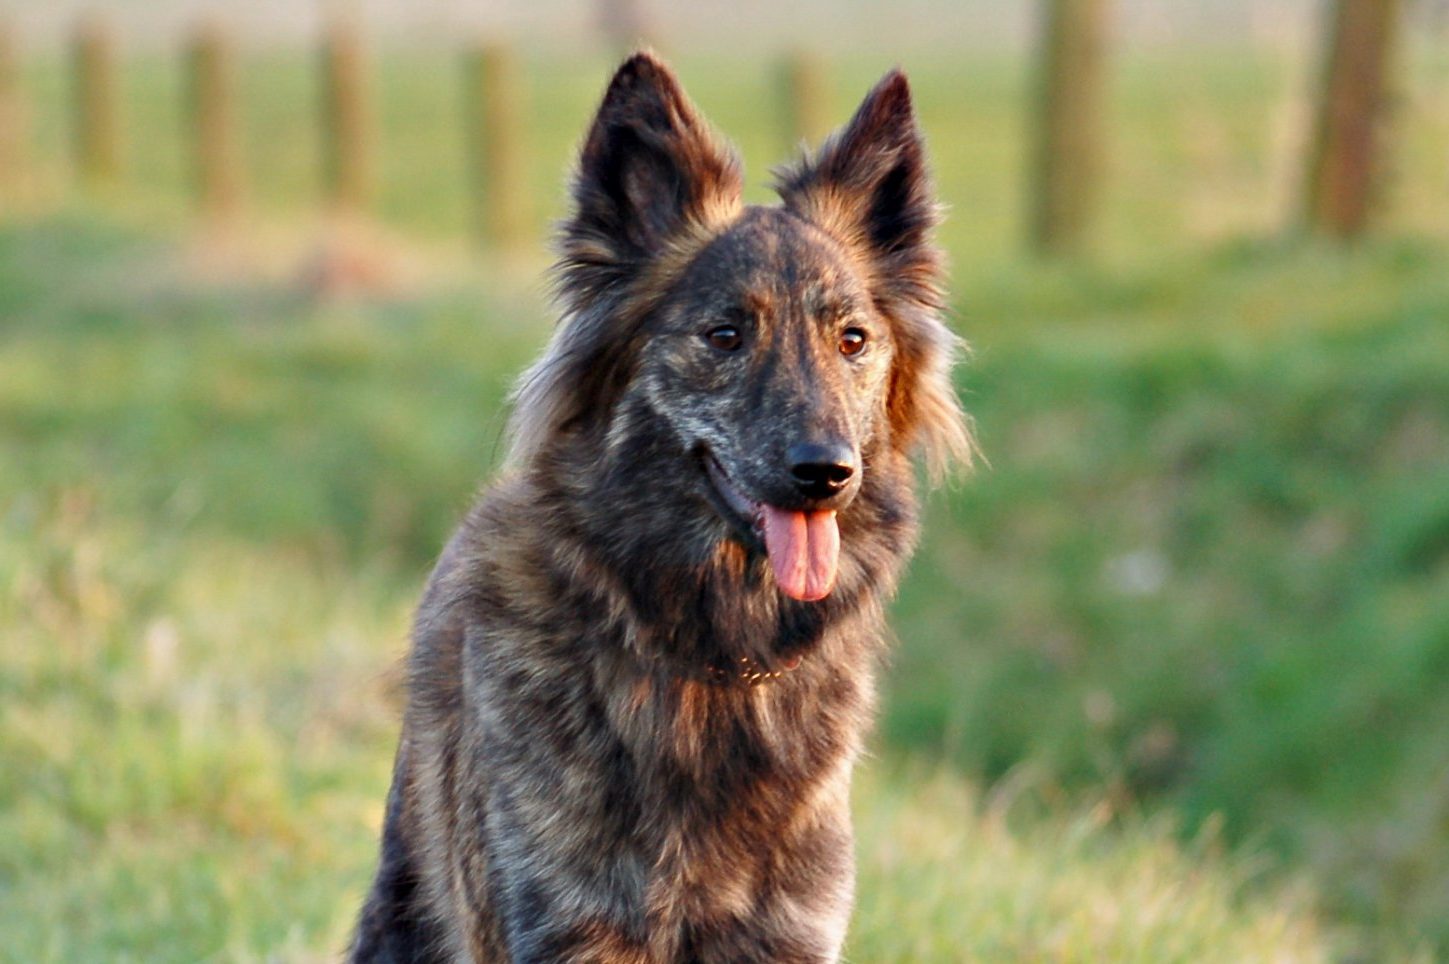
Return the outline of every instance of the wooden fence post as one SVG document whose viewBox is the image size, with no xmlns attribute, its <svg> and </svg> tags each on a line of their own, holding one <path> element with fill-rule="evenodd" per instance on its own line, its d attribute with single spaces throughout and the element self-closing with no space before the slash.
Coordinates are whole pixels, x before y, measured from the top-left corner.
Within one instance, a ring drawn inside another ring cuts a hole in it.
<svg viewBox="0 0 1449 964">
<path fill-rule="evenodd" d="M 1039 99 L 1036 110 L 1034 177 L 1029 189 L 1031 209 L 1031 244 L 1037 252 L 1050 255 L 1079 254 L 1086 243 L 1098 191 L 1104 101 L 1104 67 L 1108 0 L 1049 0 L 1041 55 Z"/>
<path fill-rule="evenodd" d="M 335 23 L 330 26 L 323 44 L 322 65 L 322 117 L 324 182 L 327 198 L 336 213 L 350 215 L 360 214 L 371 201 L 375 176 L 373 164 L 374 134 L 366 72 L 366 58 L 360 33 L 351 24 Z"/>
<path fill-rule="evenodd" d="M 787 53 L 781 66 L 782 95 L 785 117 L 785 133 L 789 148 L 793 150 L 803 142 L 816 147 L 830 131 L 830 101 L 824 64 L 819 57 L 801 50 L 794 50 Z"/>
<path fill-rule="evenodd" d="M 7 21 L 0 21 L 0 209 L 8 210 L 14 207 L 26 193 L 27 170 L 26 143 L 28 130 L 25 105 L 22 90 L 22 68 L 18 37 L 14 25 Z"/>
<path fill-rule="evenodd" d="M 600 26 L 607 41 L 619 56 L 623 56 L 637 48 L 651 43 L 651 31 L 643 3 L 639 0 L 598 0 L 597 11 Z"/>
<path fill-rule="evenodd" d="M 1398 29 L 1400 0 L 1337 0 L 1324 63 L 1324 74 L 1304 188 L 1304 225 L 1310 232 L 1348 240 L 1365 231 L 1381 178 L 1383 137 L 1387 100 L 1387 77 Z"/>
<path fill-rule="evenodd" d="M 98 190 L 112 188 L 119 179 L 121 162 L 120 141 L 119 101 L 115 36 L 108 23 L 96 19 L 86 19 L 78 26 L 73 42 L 76 170 L 87 189 Z"/>
<path fill-rule="evenodd" d="M 225 31 L 219 24 L 210 23 L 201 27 L 193 37 L 189 57 L 189 119 L 192 128 L 197 200 L 202 214 L 209 219 L 223 221 L 234 217 L 241 203 L 243 181 L 238 126 L 234 49 Z"/>
<path fill-rule="evenodd" d="M 476 230 L 483 245 L 500 250 L 517 249 L 528 236 L 530 202 L 527 164 L 523 128 L 519 70 L 513 52 L 503 44 L 482 44 L 465 55 L 464 67 L 465 87 L 463 100 L 469 155 L 470 186 L 474 196 Z"/>
</svg>

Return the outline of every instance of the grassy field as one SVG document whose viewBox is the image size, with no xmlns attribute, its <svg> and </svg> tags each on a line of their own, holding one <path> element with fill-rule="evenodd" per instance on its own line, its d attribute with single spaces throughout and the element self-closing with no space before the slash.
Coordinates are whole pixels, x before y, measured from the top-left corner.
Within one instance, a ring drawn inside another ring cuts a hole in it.
<svg viewBox="0 0 1449 964">
<path fill-rule="evenodd" d="M 960 383 L 992 465 L 935 497 L 927 538 L 893 617 L 900 638 L 876 751 L 856 794 L 862 876 L 853 961 L 1429 960 L 1449 947 L 1449 688 L 1449 250 L 1442 227 L 1449 202 L 1406 176 L 1390 197 L 1397 239 L 1346 252 L 1240 237 L 1278 224 L 1272 144 L 1289 77 L 1273 62 L 1204 60 L 1201 72 L 1134 62 L 1120 78 L 1119 176 L 1097 266 L 1031 267 L 1016 257 L 1021 72 L 1009 64 L 925 65 L 920 93 L 953 217 L 947 236 L 957 265 L 958 326 L 977 347 Z M 387 297 L 318 302 L 285 269 L 313 192 L 302 65 L 281 59 L 250 81 L 260 218 L 293 224 L 217 254 L 183 231 L 185 199 L 169 67 L 137 65 L 131 113 L 156 134 L 132 140 L 134 184 L 104 206 L 12 221 L 0 230 L 0 927 L 0 958 L 20 960 L 324 960 L 341 947 L 370 871 L 399 710 L 395 673 L 411 608 L 432 556 L 496 456 L 506 385 L 546 336 L 549 315 L 534 290 L 460 262 L 452 240 L 467 217 L 452 186 L 450 127 L 417 106 L 445 104 L 451 65 L 395 60 L 386 77 L 390 167 L 379 209 L 434 268 Z M 538 129 L 537 209 L 556 208 L 564 158 L 598 85 L 596 69 L 557 72 L 535 92 L 557 122 Z M 760 81 L 696 63 L 685 78 L 753 161 L 779 155 Z M 1443 126 L 1410 137 L 1404 169 L 1425 173 Z M 60 102 L 59 74 L 42 63 L 32 74 L 43 104 Z M 41 111 L 37 152 L 59 157 L 61 129 Z M 55 164 L 36 183 L 37 204 L 59 190 Z M 877 65 L 863 64 L 840 87 L 862 87 Z"/>
</svg>

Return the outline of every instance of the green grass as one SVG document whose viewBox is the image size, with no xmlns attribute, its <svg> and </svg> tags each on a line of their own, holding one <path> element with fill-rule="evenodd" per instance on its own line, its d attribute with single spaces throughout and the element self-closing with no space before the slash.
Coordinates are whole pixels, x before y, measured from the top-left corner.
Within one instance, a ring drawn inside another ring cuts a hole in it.
<svg viewBox="0 0 1449 964">
<path fill-rule="evenodd" d="M 1288 208 L 1282 109 L 1296 82 L 1280 63 L 1195 53 L 1170 62 L 1128 59 L 1115 81 L 1114 164 L 1095 264 L 1030 267 L 1017 258 L 1025 71 L 1008 60 L 910 64 L 951 216 L 945 236 L 956 265 L 956 324 L 977 349 L 959 380 L 991 464 L 939 494 L 893 621 L 901 640 L 889 677 L 877 751 L 856 793 L 862 890 L 852 960 L 1412 960 L 1449 952 L 1449 688 L 1449 252 L 1440 167 L 1449 129 L 1433 108 L 1446 64 L 1420 58 L 1386 218 L 1399 237 L 1344 251 L 1272 241 Z M 388 56 L 383 67 L 385 172 L 377 213 L 437 266 L 392 296 L 319 304 L 292 280 L 316 194 L 308 73 L 295 55 L 255 56 L 247 84 L 253 210 L 267 230 L 221 255 L 185 239 L 186 193 L 173 66 L 139 61 L 129 85 L 131 181 L 115 197 L 0 227 L 0 927 L 14 960 L 326 959 L 342 944 L 371 867 L 399 711 L 394 675 L 411 607 L 432 557 L 497 456 L 507 384 L 545 339 L 550 317 L 535 293 L 496 270 L 454 270 L 465 218 L 452 60 Z M 540 223 L 562 206 L 562 171 L 605 67 L 535 63 L 534 200 Z M 687 57 L 681 72 L 708 112 L 740 142 L 756 179 L 783 153 L 763 66 Z M 34 64 L 37 205 L 66 199 L 58 70 Z M 836 79 L 841 112 L 886 62 L 842 65 Z"/>
<path fill-rule="evenodd" d="M 1263 888 L 1266 864 L 1237 855 L 1227 859 L 1212 828 L 1182 843 L 1170 819 L 1117 814 L 1108 802 L 1070 808 L 1057 801 L 1045 812 L 1024 781 L 1008 781 L 984 798 L 955 777 L 914 768 L 882 773 L 870 765 L 861 770 L 856 811 L 862 861 L 862 897 L 847 957 L 855 961 L 961 961 L 1160 962 L 1327 961 L 1338 947 L 1315 917 L 1312 893 L 1302 885 Z"/>
<path fill-rule="evenodd" d="M 886 732 L 900 745 L 944 749 L 971 772 L 1000 776 L 1022 760 L 1036 761 L 1066 782 L 1122 787 L 1130 796 L 1170 799 L 1193 823 L 1220 813 L 1230 839 L 1268 839 L 1320 871 L 1332 907 L 1357 919 L 1416 923 L 1444 942 L 1445 836 L 1448 694 L 1442 683 L 1449 646 L 1449 296 L 1443 250 L 1388 247 L 1355 255 L 1263 253 L 1192 281 L 1191 295 L 1172 306 L 1180 327 L 1168 338 L 1146 311 L 1134 311 L 1135 334 L 1087 319 L 986 344 L 969 380 L 991 469 L 948 495 L 902 599 L 897 625 L 904 640 Z M 1325 302 L 1299 319 L 1250 320 L 1260 299 L 1287 290 L 1307 290 L 1298 303 Z"/>
<path fill-rule="evenodd" d="M 3 561 L 6 717 L 0 740 L 7 781 L 0 795 L 0 920 L 8 959 L 29 961 L 258 959 L 321 960 L 343 945 L 371 870 L 398 711 L 390 668 L 398 654 L 418 571 L 355 565 L 261 541 L 226 540 L 184 524 L 163 532 L 106 518 L 95 502 L 74 490 L 59 497 L 22 533 L 8 531 Z M 1223 853 L 1210 836 L 1179 846 L 1167 822 L 1126 817 L 1116 826 L 1109 808 L 1059 809 L 1044 817 L 1004 796 L 981 801 L 958 776 L 920 767 L 898 772 L 874 762 L 865 766 L 857 796 L 862 867 L 860 914 L 850 956 L 858 961 L 1051 960 L 1239 961 L 1263 955 L 1289 960 L 1324 960 L 1328 944 L 1303 886 L 1264 885 L 1262 861 Z"/>
<path fill-rule="evenodd" d="M 894 618 L 903 642 L 889 681 L 880 752 L 858 794 L 863 882 L 854 960 L 1317 960 L 1357 946 L 1407 959 L 1415 925 L 1433 931 L 1441 911 L 1443 715 L 1445 439 L 1449 419 L 1439 251 L 1392 245 L 1352 255 L 1230 252 L 1153 276 L 1031 270 L 981 292 L 995 315 L 962 382 L 993 464 L 936 500 L 928 536 Z M 7 299 L 0 366 L 0 770 L 0 926 L 21 959 L 313 958 L 341 945 L 370 868 L 398 712 L 393 672 L 427 564 L 495 455 L 503 391 L 547 330 L 538 305 L 471 281 L 393 300 L 316 305 L 286 286 L 189 281 L 173 246 L 120 229 L 55 218 L 0 233 L 0 289 Z M 1334 305 L 1371 286 L 1383 311 L 1253 320 L 1264 299 L 1303 284 Z M 1200 323 L 1225 305 L 1235 318 L 1175 332 L 1158 314 Z M 897 765 L 901 751 L 958 765 Z"/>
</svg>

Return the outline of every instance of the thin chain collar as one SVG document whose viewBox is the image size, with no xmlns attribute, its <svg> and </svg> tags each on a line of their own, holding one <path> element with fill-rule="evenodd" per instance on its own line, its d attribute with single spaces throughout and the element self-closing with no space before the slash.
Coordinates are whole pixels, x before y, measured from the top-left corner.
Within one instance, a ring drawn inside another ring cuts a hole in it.
<svg viewBox="0 0 1449 964">
<path fill-rule="evenodd" d="M 710 682 L 721 684 L 743 683 L 749 686 L 757 686 L 773 681 L 798 668 L 802 661 L 801 655 L 797 654 L 782 661 L 779 669 L 769 670 L 749 656 L 740 656 L 733 662 L 713 662 L 706 667 L 707 676 Z"/>
</svg>

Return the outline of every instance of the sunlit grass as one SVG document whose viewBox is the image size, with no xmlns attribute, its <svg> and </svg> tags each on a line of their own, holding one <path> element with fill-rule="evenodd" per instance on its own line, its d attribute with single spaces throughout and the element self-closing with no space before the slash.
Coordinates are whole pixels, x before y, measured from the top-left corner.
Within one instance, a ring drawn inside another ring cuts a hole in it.
<svg viewBox="0 0 1449 964">
<path fill-rule="evenodd" d="M 0 794 L 0 921 L 10 960 L 326 960 L 344 944 L 372 866 L 398 712 L 394 673 L 418 572 L 405 567 L 366 566 L 261 541 L 225 539 L 187 522 L 157 533 L 107 515 L 87 489 L 27 501 L 9 516 L 0 558 L 0 634 L 6 641 L 0 673 L 7 708 L 0 743 L 6 778 Z M 987 960 L 1306 961 L 1324 960 L 1328 943 L 1305 890 L 1260 886 L 1253 859 L 1225 855 L 1211 837 L 1180 846 L 1168 821 L 1133 815 L 1114 820 L 1109 808 L 1014 803 L 1005 790 L 983 800 L 965 780 L 933 766 L 895 766 L 871 760 L 855 793 L 862 883 L 849 959 L 862 962 Z"/>
<path fill-rule="evenodd" d="M 850 946 L 852 961 L 1414 959 L 1419 932 L 1445 943 L 1449 704 L 1442 687 L 1449 643 L 1449 339 L 1449 255 L 1441 237 L 1374 242 L 1351 251 L 1290 245 L 1277 235 L 1291 205 L 1281 104 L 1294 82 L 1279 63 L 1128 61 L 1115 82 L 1118 113 L 1098 262 L 1047 267 L 1020 262 L 1025 70 L 1006 59 L 910 64 L 949 216 L 944 236 L 956 266 L 954 323 L 977 349 L 959 381 L 991 465 L 933 499 L 925 540 L 892 620 L 902 640 L 889 670 L 878 750 L 857 792 L 862 901 Z M 40 194 L 72 212 L 0 229 L 0 955 L 20 960 L 328 959 L 342 945 L 370 871 L 397 724 L 395 673 L 412 604 L 433 555 L 497 457 L 506 387 L 547 335 L 538 253 L 524 268 L 459 270 L 467 215 L 455 129 L 456 62 L 384 56 L 382 238 L 425 267 L 377 298 L 321 300 L 298 278 L 318 228 L 310 68 L 294 54 L 256 54 L 246 81 L 253 232 L 215 251 L 190 233 L 174 63 L 141 59 L 128 83 L 131 176 L 120 194 L 80 204 L 66 187 L 63 77 L 45 61 L 31 67 Z M 765 168 L 786 155 L 766 64 L 683 58 L 680 72 L 707 112 L 742 145 L 760 200 Z M 563 209 L 563 170 L 607 68 L 603 61 L 534 65 L 537 230 Z M 1440 179 L 1445 127 L 1424 111 L 1423 86 L 1404 108 L 1413 121 L 1386 210 L 1389 224 L 1433 233 L 1449 220 Z M 888 60 L 838 65 L 835 90 L 841 118 Z"/>
<path fill-rule="evenodd" d="M 1313 911 L 1314 894 L 1302 886 L 1264 886 L 1258 876 L 1268 865 L 1240 855 L 1227 856 L 1211 828 L 1183 845 L 1170 818 L 1116 813 L 1106 799 L 1091 805 L 1047 803 L 1031 788 L 1025 771 L 984 797 L 971 785 L 942 772 L 877 765 L 863 767 L 857 792 L 857 830 L 862 861 L 862 898 L 848 958 L 854 961 L 1244 962 L 1248 961 L 1307 962 L 1332 960 L 1335 945 Z"/>
</svg>

